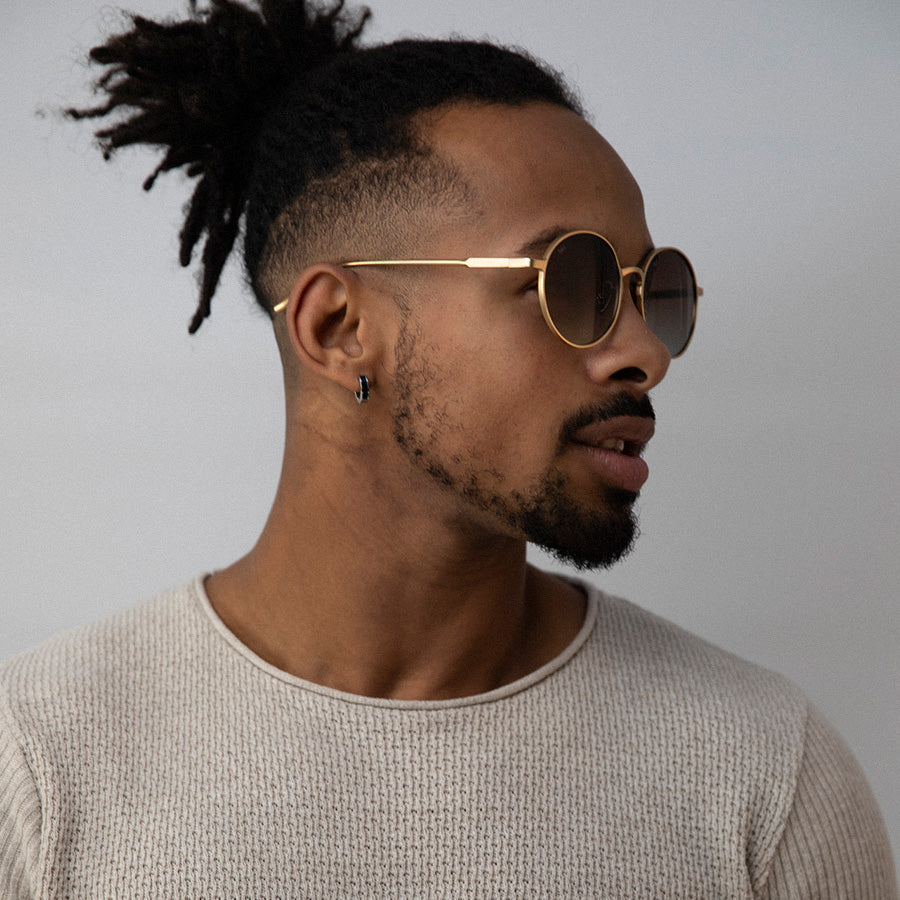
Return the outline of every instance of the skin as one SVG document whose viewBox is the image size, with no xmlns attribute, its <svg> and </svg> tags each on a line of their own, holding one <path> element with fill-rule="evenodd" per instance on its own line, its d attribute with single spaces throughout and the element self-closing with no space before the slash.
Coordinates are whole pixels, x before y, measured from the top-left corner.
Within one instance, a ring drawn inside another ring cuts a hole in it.
<svg viewBox="0 0 900 900">
<path fill-rule="evenodd" d="M 588 512 L 611 513 L 610 486 L 580 446 L 558 446 L 561 428 L 576 412 L 626 394 L 640 400 L 665 376 L 670 356 L 629 302 L 609 336 L 593 348 L 575 349 L 552 334 L 542 318 L 531 271 L 442 268 L 404 271 L 313 265 L 298 277 L 279 328 L 294 354 L 286 368 L 287 429 L 283 471 L 273 508 L 259 541 L 247 556 L 206 580 L 210 601 L 227 626 L 259 656 L 298 677 L 352 693 L 401 699 L 441 699 L 482 693 L 522 677 L 561 653 L 583 624 L 584 596 L 570 584 L 526 565 L 526 537 L 508 513 L 550 475 L 565 486 L 567 499 Z M 568 110 L 545 104 L 512 107 L 459 104 L 431 115 L 419 123 L 425 140 L 460 171 L 479 199 L 468 211 L 439 218 L 419 241 L 415 258 L 540 255 L 543 247 L 524 248 L 547 231 L 594 230 L 611 240 L 622 266 L 638 265 L 652 245 L 638 186 L 616 153 L 590 125 Z M 361 373 L 372 381 L 371 401 L 358 407 L 353 396 Z M 399 288 L 411 299 L 406 315 L 393 298 Z"/>
</svg>

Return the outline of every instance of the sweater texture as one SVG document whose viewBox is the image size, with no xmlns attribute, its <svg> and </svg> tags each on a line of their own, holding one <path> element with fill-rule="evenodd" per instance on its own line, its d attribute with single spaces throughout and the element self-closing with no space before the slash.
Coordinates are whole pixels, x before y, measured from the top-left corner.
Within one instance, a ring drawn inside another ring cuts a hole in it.
<svg viewBox="0 0 900 900">
<path fill-rule="evenodd" d="M 346 694 L 292 677 L 253 655 L 217 618 L 199 580 L 141 605 L 55 639 L 0 666 L 0 895 L 4 898 L 417 898 L 782 898 L 895 900 L 897 888 L 886 831 L 866 781 L 843 742 L 794 686 L 624 601 L 588 589 L 588 613 L 580 633 L 563 654 L 525 678 L 483 695 L 444 701 L 393 701 Z"/>
</svg>

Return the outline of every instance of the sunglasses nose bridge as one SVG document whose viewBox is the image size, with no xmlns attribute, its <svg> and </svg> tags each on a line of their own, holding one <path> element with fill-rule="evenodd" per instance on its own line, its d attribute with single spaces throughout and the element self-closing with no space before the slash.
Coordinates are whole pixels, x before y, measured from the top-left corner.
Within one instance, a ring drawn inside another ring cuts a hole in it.
<svg viewBox="0 0 900 900">
<path fill-rule="evenodd" d="M 627 290 L 630 294 L 633 302 L 642 317 L 645 318 L 643 302 L 644 271 L 638 267 L 627 267 L 622 270 L 623 292 Z"/>
</svg>

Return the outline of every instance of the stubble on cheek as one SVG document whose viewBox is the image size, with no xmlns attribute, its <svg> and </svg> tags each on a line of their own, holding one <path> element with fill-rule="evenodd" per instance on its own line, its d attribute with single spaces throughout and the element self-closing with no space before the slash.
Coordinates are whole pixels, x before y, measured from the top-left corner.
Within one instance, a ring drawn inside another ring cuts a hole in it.
<svg viewBox="0 0 900 900">
<path fill-rule="evenodd" d="M 435 450 L 439 446 L 442 423 L 446 421 L 446 403 L 443 409 L 435 409 L 435 403 L 431 394 L 438 380 L 436 370 L 427 362 L 422 353 L 415 353 L 418 344 L 407 319 L 398 338 L 394 379 L 394 399 L 392 415 L 392 433 L 395 441 L 411 461 L 439 483 L 451 488 L 454 482 L 444 464 L 438 461 Z"/>
<path fill-rule="evenodd" d="M 392 417 L 392 432 L 394 440 L 414 465 L 438 482 L 471 499 L 481 496 L 487 483 L 499 488 L 505 480 L 503 472 L 479 459 L 472 434 L 467 425 L 466 411 L 459 400 L 458 388 L 453 379 L 433 361 L 439 356 L 439 348 L 424 342 L 416 329 L 407 320 L 400 332 L 395 355 L 394 398 Z"/>
</svg>

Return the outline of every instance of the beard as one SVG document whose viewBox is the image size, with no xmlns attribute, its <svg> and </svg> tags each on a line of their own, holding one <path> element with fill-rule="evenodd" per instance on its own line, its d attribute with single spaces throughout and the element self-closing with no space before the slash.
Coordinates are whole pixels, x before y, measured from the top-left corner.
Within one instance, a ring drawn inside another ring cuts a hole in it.
<svg viewBox="0 0 900 900">
<path fill-rule="evenodd" d="M 551 554 L 555 559 L 581 570 L 607 568 L 630 552 L 639 533 L 634 505 L 639 494 L 601 484 L 599 497 L 589 503 L 579 500 L 569 480 L 553 463 L 528 491 L 501 491 L 503 474 L 441 451 L 441 436 L 449 427 L 441 404 L 430 394 L 441 380 L 421 355 L 413 354 L 415 342 L 407 332 L 399 342 L 395 380 L 395 403 L 392 417 L 394 438 L 414 467 L 475 508 Z M 556 458 L 564 452 L 579 429 L 596 422 L 622 415 L 655 417 L 648 397 L 638 400 L 623 391 L 603 405 L 582 408 L 564 422 L 558 438 Z"/>
<path fill-rule="evenodd" d="M 610 487 L 604 487 L 601 510 L 575 503 L 564 478 L 557 473 L 555 477 L 545 476 L 540 485 L 530 495 L 521 497 L 518 506 L 508 518 L 508 523 L 519 528 L 527 540 L 542 548 L 560 562 L 570 564 L 580 570 L 607 568 L 624 557 L 632 550 L 639 533 L 634 507 L 638 494 Z"/>
</svg>

